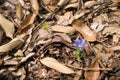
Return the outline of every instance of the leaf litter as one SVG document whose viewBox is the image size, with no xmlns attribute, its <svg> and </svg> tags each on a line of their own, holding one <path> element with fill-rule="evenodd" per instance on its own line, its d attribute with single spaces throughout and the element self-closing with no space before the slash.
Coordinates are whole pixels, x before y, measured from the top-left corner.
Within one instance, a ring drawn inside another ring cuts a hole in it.
<svg viewBox="0 0 120 80">
<path fill-rule="evenodd" d="M 7 80 L 27 80 L 25 79 L 34 80 L 107 80 L 112 80 L 110 79 L 119 80 L 120 78 L 120 65 L 119 53 L 120 51 L 120 32 L 119 27 L 120 23 L 119 0 L 88 0 L 90 1 L 84 0 L 17 0 L 19 1 L 13 0 L 7 0 L 3 1 L 0 1 L 0 16 L 0 68 L 1 66 L 0 75 L 0 80 L 4 79 Z"/>
</svg>

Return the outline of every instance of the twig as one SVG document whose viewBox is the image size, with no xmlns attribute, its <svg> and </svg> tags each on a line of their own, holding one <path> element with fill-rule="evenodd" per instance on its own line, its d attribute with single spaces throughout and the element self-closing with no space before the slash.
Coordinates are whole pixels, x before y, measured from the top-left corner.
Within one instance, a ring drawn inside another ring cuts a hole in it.
<svg viewBox="0 0 120 80">
<path fill-rule="evenodd" d="M 91 70 L 93 71 L 104 70 L 105 70 L 109 71 L 113 69 L 111 68 L 82 68 L 69 65 L 66 65 L 69 67 L 82 70 L 88 71 L 92 71 Z"/>
</svg>

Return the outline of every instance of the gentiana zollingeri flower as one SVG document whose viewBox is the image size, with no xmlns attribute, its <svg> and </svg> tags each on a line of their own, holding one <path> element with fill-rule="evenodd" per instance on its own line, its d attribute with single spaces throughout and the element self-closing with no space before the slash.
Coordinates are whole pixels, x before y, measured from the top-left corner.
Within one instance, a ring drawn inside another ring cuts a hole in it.
<svg viewBox="0 0 120 80">
<path fill-rule="evenodd" d="M 88 46 L 88 45 L 85 40 L 86 39 L 81 39 L 77 38 L 74 43 L 73 46 L 77 47 L 79 50 L 83 50 L 84 48 Z"/>
</svg>

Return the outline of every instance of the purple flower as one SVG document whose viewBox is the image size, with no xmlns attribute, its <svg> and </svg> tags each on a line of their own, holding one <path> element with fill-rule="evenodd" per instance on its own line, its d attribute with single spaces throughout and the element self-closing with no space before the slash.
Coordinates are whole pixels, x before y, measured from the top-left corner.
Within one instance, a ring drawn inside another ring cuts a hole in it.
<svg viewBox="0 0 120 80">
<path fill-rule="evenodd" d="M 77 47 L 78 49 L 83 50 L 87 45 L 88 47 L 88 45 L 84 39 L 79 39 L 77 38 L 74 43 L 73 46 Z"/>
</svg>

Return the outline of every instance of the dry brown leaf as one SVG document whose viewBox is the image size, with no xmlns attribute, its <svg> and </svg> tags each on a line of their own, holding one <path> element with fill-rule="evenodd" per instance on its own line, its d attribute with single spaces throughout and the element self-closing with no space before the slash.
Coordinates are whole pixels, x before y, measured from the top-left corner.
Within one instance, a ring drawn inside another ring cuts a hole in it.
<svg viewBox="0 0 120 80">
<path fill-rule="evenodd" d="M 82 34 L 84 38 L 88 41 L 96 41 L 96 33 L 91 30 L 87 25 L 79 20 L 74 20 L 76 21 L 73 21 L 72 25 L 74 29 Z"/>
<path fill-rule="evenodd" d="M 73 18 L 76 19 L 80 18 L 81 17 L 87 13 L 91 11 L 88 10 L 85 10 L 81 11 L 81 12 L 74 15 Z"/>
<path fill-rule="evenodd" d="M 46 57 L 46 58 L 40 60 L 42 64 L 46 65 L 46 66 L 54 69 L 62 73 L 69 74 L 75 73 L 73 70 L 67 67 L 60 63 L 55 59 L 50 57 Z"/>
<path fill-rule="evenodd" d="M 68 27 L 58 25 L 54 25 L 53 27 L 52 25 L 52 30 L 54 31 L 67 33 L 71 33 L 75 32 L 75 29 L 73 27 L 67 26 Z"/>
<path fill-rule="evenodd" d="M 114 36 L 113 34 L 113 42 L 118 43 L 119 42 L 119 38 L 120 38 L 119 34 L 115 34 Z"/>
<path fill-rule="evenodd" d="M 110 26 L 112 27 L 107 27 L 103 30 L 102 34 L 105 34 L 110 33 L 111 34 L 116 33 L 120 34 L 120 28 L 116 26 Z"/>
<path fill-rule="evenodd" d="M 21 20 L 23 16 L 22 7 L 20 2 L 18 1 L 16 5 L 16 17 L 17 17 Z"/>
<path fill-rule="evenodd" d="M 37 13 L 38 15 L 39 5 L 37 0 L 30 0 L 31 3 L 33 8 L 35 8 L 33 9 L 37 11 Z"/>
<path fill-rule="evenodd" d="M 27 57 L 22 58 L 22 59 L 19 63 L 25 62 L 26 60 L 35 55 L 35 53 L 31 53 L 26 56 Z"/>
<path fill-rule="evenodd" d="M 69 0 L 60 0 L 57 5 L 60 6 L 62 6 L 69 2 Z"/>
<path fill-rule="evenodd" d="M 27 27 L 32 24 L 33 24 L 34 21 L 37 15 L 37 14 L 32 13 L 28 15 L 23 21 L 20 26 L 18 30 L 18 32 L 20 32 Z"/>
<path fill-rule="evenodd" d="M 85 2 L 84 6 L 85 4 L 85 7 L 89 8 L 96 4 L 98 2 L 94 1 L 89 1 Z"/>
<path fill-rule="evenodd" d="M 7 37 L 13 38 L 14 30 L 15 32 L 14 25 L 14 24 L 2 16 L 2 14 L 0 14 L 0 26 L 1 24 L 0 28 L 1 26 L 2 28 L 6 34 Z"/>
<path fill-rule="evenodd" d="M 86 71 L 84 75 L 85 75 L 85 80 L 97 80 L 100 74 L 100 71 Z M 93 64 L 88 67 L 88 68 L 92 68 L 99 69 L 99 64 L 97 58 L 96 60 Z"/>
<path fill-rule="evenodd" d="M 22 40 L 20 40 L 20 38 L 23 39 L 27 34 L 23 34 L 19 36 L 19 38 L 15 38 L 9 42 L 1 46 L 0 47 L 0 52 L 6 52 L 11 50 L 16 47 L 22 43 Z"/>
<path fill-rule="evenodd" d="M 3 32 L 0 28 L 0 45 L 2 40 L 3 34 Z"/>
<path fill-rule="evenodd" d="M 66 41 L 70 43 L 72 42 L 70 38 L 67 34 L 63 33 L 57 33 L 53 34 L 56 36 L 56 35 L 61 37 Z"/>
<path fill-rule="evenodd" d="M 68 4 L 65 8 L 65 9 L 72 8 L 77 8 L 79 4 L 78 3 L 74 3 L 72 4 Z"/>
<path fill-rule="evenodd" d="M 0 65 L 2 65 L 3 61 L 3 59 L 0 59 Z"/>
<path fill-rule="evenodd" d="M 112 0 L 112 2 L 118 2 L 116 3 L 120 2 L 120 0 Z"/>
<path fill-rule="evenodd" d="M 22 50 L 18 50 L 14 55 L 15 56 L 20 56 L 20 57 L 24 56 L 23 51 Z"/>
</svg>

